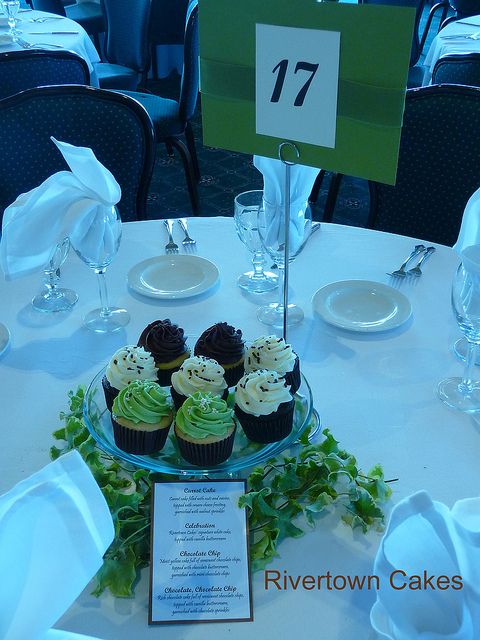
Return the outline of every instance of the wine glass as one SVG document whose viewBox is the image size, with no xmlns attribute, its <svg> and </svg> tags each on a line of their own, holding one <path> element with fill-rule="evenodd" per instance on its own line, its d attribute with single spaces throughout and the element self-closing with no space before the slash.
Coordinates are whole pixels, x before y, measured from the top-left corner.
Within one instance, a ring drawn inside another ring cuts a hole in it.
<svg viewBox="0 0 480 640">
<path fill-rule="evenodd" d="M 114 332 L 127 325 L 130 319 L 130 315 L 126 309 L 109 306 L 105 276 L 106 269 L 118 252 L 122 233 L 122 225 L 118 210 L 115 206 L 103 206 L 103 213 L 99 213 L 85 234 L 72 235 L 71 240 L 73 248 L 79 257 L 97 273 L 101 307 L 93 310 L 85 316 L 84 323 L 87 328 L 98 333 Z"/>
<path fill-rule="evenodd" d="M 258 231 L 258 212 L 263 203 L 263 190 L 252 190 L 237 195 L 234 200 L 234 221 L 238 237 L 253 255 L 252 260 L 253 270 L 240 275 L 236 282 L 239 287 L 249 292 L 256 293 L 263 293 L 275 289 L 278 285 L 278 275 L 264 271 L 265 263 L 265 255 L 263 247 Z"/>
<path fill-rule="evenodd" d="M 22 32 L 17 29 L 17 19 L 16 17 L 20 8 L 20 0 L 1 0 L 1 7 L 8 19 L 8 23 L 9 29 L 8 33 L 14 41 L 18 35 Z"/>
<path fill-rule="evenodd" d="M 454 377 L 446 379 L 440 382 L 437 389 L 440 399 L 449 406 L 466 413 L 474 413 L 480 411 L 480 382 L 473 379 L 474 368 L 476 359 L 478 346 L 480 342 L 480 271 L 471 268 L 472 266 L 468 259 L 466 250 L 462 255 L 462 262 L 459 266 L 454 277 L 451 296 L 452 306 L 458 325 L 466 337 L 468 346 L 463 377 Z"/>
<path fill-rule="evenodd" d="M 70 239 L 67 237 L 53 248 L 47 267 L 44 270 L 45 277 L 44 282 L 44 289 L 32 299 L 32 304 L 35 309 L 44 312 L 56 312 L 69 310 L 74 306 L 78 299 L 76 292 L 70 289 L 58 287 L 60 276 L 60 268 L 66 260 L 70 246 Z"/>
<path fill-rule="evenodd" d="M 286 241 L 285 224 L 285 209 L 283 204 L 272 204 L 264 200 L 264 206 L 258 212 L 258 230 L 263 245 L 266 251 L 275 262 L 280 270 L 280 281 L 278 302 L 269 304 L 258 309 L 257 316 L 262 323 L 275 327 L 283 327 L 284 303 L 285 245 Z M 288 239 L 288 261 L 292 262 L 305 246 L 311 231 L 312 223 L 312 215 L 310 207 L 307 202 L 302 200 L 290 204 L 290 221 Z M 304 317 L 304 312 L 299 306 L 289 303 L 287 310 L 287 326 L 291 326 L 302 321 Z"/>
</svg>

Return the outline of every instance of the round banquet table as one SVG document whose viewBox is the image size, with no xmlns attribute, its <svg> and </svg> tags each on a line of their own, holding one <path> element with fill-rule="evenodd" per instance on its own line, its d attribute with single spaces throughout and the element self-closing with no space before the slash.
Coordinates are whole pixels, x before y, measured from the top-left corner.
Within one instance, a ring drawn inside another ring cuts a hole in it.
<svg viewBox="0 0 480 640">
<path fill-rule="evenodd" d="M 95 71 L 95 64 L 100 62 L 100 57 L 93 42 L 82 26 L 71 19 L 42 11 L 28 10 L 21 10 L 18 15 L 18 29 L 22 32 L 18 35 L 22 40 L 34 45 L 41 49 L 55 50 L 57 46 L 75 52 L 86 61 L 90 72 L 90 86 L 98 86 L 98 81 Z M 5 42 L 0 42 L 0 53 L 7 51 L 23 49 L 17 42 Z M 6 16 L 0 15 L 0 35 L 7 33 L 8 29 Z M 33 22 L 34 19 L 49 16 L 56 19 L 43 22 Z M 61 34 L 51 33 L 60 31 L 76 33 Z M 49 47 L 44 45 L 57 45 L 54 47 Z"/>
<path fill-rule="evenodd" d="M 451 248 L 440 246 L 426 264 L 421 278 L 394 283 L 386 272 L 399 266 L 417 242 L 411 238 L 333 224 L 323 224 L 291 266 L 289 295 L 306 310 L 304 323 L 289 331 L 289 339 L 300 356 L 302 370 L 310 383 L 323 427 L 329 427 L 344 448 L 353 453 L 364 471 L 379 461 L 387 479 L 395 479 L 391 504 L 422 488 L 450 507 L 458 500 L 478 493 L 479 427 L 475 418 L 451 411 L 436 398 L 435 387 L 442 377 L 461 374 L 463 367 L 450 350 L 459 333 L 450 305 L 450 283 L 459 259 Z M 98 303 L 95 276 L 72 252 L 62 270 L 62 284 L 78 291 L 79 302 L 69 314 L 43 315 L 33 311 L 29 300 L 40 289 L 41 273 L 0 284 L 1 320 L 11 329 L 11 345 L 0 360 L 0 387 L 2 391 L 2 433 L 0 493 L 48 462 L 52 431 L 59 427 L 58 413 L 67 407 L 67 391 L 88 383 L 120 345 L 135 343 L 147 322 L 168 317 L 193 337 L 216 321 L 227 321 L 242 330 L 248 340 L 270 331 L 255 319 L 258 302 L 272 299 L 272 294 L 255 297 L 239 291 L 235 278 L 248 267 L 250 256 L 237 238 L 232 218 L 199 218 L 188 221 L 191 234 L 197 241 L 197 254 L 215 262 L 220 272 L 220 283 L 196 297 L 179 300 L 155 300 L 129 291 L 126 273 L 139 261 L 163 254 L 167 235 L 162 221 L 125 223 L 121 248 L 107 273 L 111 303 L 128 307 L 132 320 L 123 332 L 99 336 L 82 327 L 82 316 Z M 235 640 L 251 638 L 290 638 L 297 630 L 306 639 L 351 640 L 375 638 L 368 619 L 375 591 L 266 591 L 263 571 L 253 575 L 254 622 L 148 627 L 148 571 L 143 571 L 134 599 L 120 600 L 105 594 L 98 599 L 90 595 L 91 584 L 58 622 L 56 627 L 109 640 L 140 640 L 152 638 L 202 640 L 217 634 Z M 372 573 L 372 563 L 380 541 L 379 532 L 355 533 L 333 516 L 327 516 L 302 538 L 285 540 L 279 547 L 280 557 L 267 568 L 296 575 L 367 575 Z M 350 332 L 327 324 L 313 314 L 311 298 L 325 284 L 346 279 L 367 279 L 397 286 L 410 300 L 414 315 L 399 328 L 379 333 Z M 177 225 L 173 233 L 178 242 L 183 237 Z"/>
<path fill-rule="evenodd" d="M 480 29 L 480 15 L 476 15 L 467 17 L 461 20 L 451 22 L 439 32 L 432 42 L 423 63 L 425 70 L 422 84 L 425 86 L 431 83 L 432 75 L 437 60 L 442 56 L 454 54 L 463 54 L 480 52 L 480 40 L 469 38 L 450 38 L 450 36 L 477 33 Z M 449 36 L 447 39 L 442 36 Z"/>
</svg>

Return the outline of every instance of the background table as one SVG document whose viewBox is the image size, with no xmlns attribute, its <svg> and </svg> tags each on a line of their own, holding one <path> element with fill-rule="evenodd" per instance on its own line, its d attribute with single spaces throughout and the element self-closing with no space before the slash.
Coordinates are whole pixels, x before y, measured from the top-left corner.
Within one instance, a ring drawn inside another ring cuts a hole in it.
<svg viewBox="0 0 480 640">
<path fill-rule="evenodd" d="M 459 260 L 451 249 L 440 245 L 426 264 L 423 277 L 398 283 L 401 291 L 412 301 L 413 318 L 400 328 L 379 334 L 354 333 L 328 326 L 314 316 L 310 300 L 317 289 L 332 281 L 356 278 L 392 283 L 386 272 L 398 266 L 416 243 L 413 239 L 364 229 L 324 224 L 291 266 L 291 297 L 307 312 L 304 322 L 290 332 L 290 340 L 300 356 L 302 369 L 311 385 L 323 426 L 330 428 L 343 447 L 355 454 L 364 471 L 380 461 L 388 478 L 395 478 L 392 503 L 422 488 L 451 507 L 456 500 L 478 494 L 479 427 L 475 419 L 450 410 L 437 399 L 434 388 L 442 377 L 461 374 L 463 367 L 450 350 L 459 333 L 450 305 L 450 283 Z M 74 288 L 81 298 L 71 314 L 52 316 L 35 313 L 28 302 L 40 287 L 42 274 L 0 284 L 1 319 L 12 332 L 11 348 L 0 360 L 0 386 L 2 397 L 2 434 L 0 492 L 47 463 L 52 431 L 59 427 L 58 412 L 67 407 L 67 391 L 90 381 L 119 346 L 136 342 L 145 325 L 154 320 L 168 318 L 184 327 L 188 335 L 195 336 L 216 321 L 226 321 L 242 329 L 250 340 L 269 331 L 255 317 L 256 306 L 273 295 L 249 296 L 236 288 L 236 277 L 249 266 L 250 258 L 235 234 L 232 218 L 191 219 L 190 234 L 197 239 L 198 254 L 212 260 L 220 269 L 221 281 L 214 289 L 190 300 L 160 301 L 141 297 L 127 290 L 126 273 L 136 262 L 163 253 L 167 235 L 161 221 L 125 224 L 121 251 L 107 272 L 111 303 L 128 307 L 133 318 L 125 331 L 111 335 L 94 335 L 81 326 L 82 315 L 98 303 L 95 276 L 72 252 L 62 272 L 62 285 Z M 254 623 L 147 627 L 148 572 L 144 571 L 133 600 L 118 600 L 106 594 L 99 599 L 92 598 L 89 587 L 56 626 L 110 640 L 140 640 L 152 638 L 202 640 L 215 636 L 237 640 L 255 637 L 285 639 L 301 632 L 302 639 L 363 640 L 375 637 L 369 625 L 369 610 L 376 596 L 374 591 L 265 591 L 262 571 L 253 577 Z M 334 517 L 326 517 L 301 539 L 284 541 L 279 548 L 281 557 L 268 567 L 293 574 L 369 575 L 380 538 L 379 534 L 353 532 Z M 174 235 L 178 241 L 183 237 L 176 226 Z"/>
<path fill-rule="evenodd" d="M 70 19 L 45 12 L 33 11 L 21 11 L 18 15 L 18 29 L 22 32 L 19 37 L 29 43 L 36 45 L 41 49 L 44 44 L 58 45 L 76 53 L 86 61 L 90 72 L 90 84 L 98 87 L 98 82 L 94 68 L 94 64 L 101 61 L 99 55 L 92 41 L 82 26 Z M 20 44 L 13 42 L 0 45 L 0 53 L 12 50 L 22 50 Z M 6 33 L 8 29 L 6 16 L 0 15 L 0 33 Z M 50 16 L 58 19 L 42 22 L 31 22 L 32 19 Z M 55 31 L 75 31 L 75 34 L 62 35 L 46 33 Z M 45 47 L 51 50 L 58 47 Z M 37 32 L 36 35 L 29 32 Z"/>
<path fill-rule="evenodd" d="M 443 56 L 457 53 L 462 54 L 476 52 L 480 52 L 480 39 L 478 40 L 464 38 L 458 39 L 445 39 L 441 36 L 448 36 L 474 33 L 480 30 L 480 15 L 476 16 L 471 16 L 460 21 L 456 21 L 452 22 L 442 29 L 432 42 L 424 61 L 425 72 L 423 82 L 424 86 L 430 84 L 434 67 L 438 59 Z"/>
</svg>

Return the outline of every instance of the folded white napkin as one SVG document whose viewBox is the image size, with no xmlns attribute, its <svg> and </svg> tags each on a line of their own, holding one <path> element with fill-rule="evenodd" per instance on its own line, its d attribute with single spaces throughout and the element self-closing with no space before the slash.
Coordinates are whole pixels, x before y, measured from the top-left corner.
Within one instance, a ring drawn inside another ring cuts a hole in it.
<svg viewBox="0 0 480 640">
<path fill-rule="evenodd" d="M 67 637 L 64 632 L 48 630 L 71 605 L 102 565 L 102 557 L 114 537 L 113 523 L 107 504 L 94 478 L 78 452 L 71 451 L 20 483 L 0 498 L 0 638 L 7 640 L 39 640 Z"/>
<path fill-rule="evenodd" d="M 4 212 L 0 245 L 0 263 L 7 279 L 42 270 L 46 266 L 57 243 L 69 236 L 75 247 L 91 256 L 102 256 L 104 236 L 110 232 L 103 220 L 104 210 L 118 203 L 121 197 L 120 187 L 110 171 L 98 161 L 90 148 L 78 147 L 51 138 L 61 152 L 71 170 L 55 173 L 38 186 L 27 193 L 21 195 Z"/>
<path fill-rule="evenodd" d="M 443 503 L 433 501 L 425 491 L 420 491 L 397 504 L 392 512 L 387 530 L 383 538 L 374 563 L 374 574 L 379 577 L 380 587 L 377 591 L 377 600 L 371 611 L 371 624 L 382 638 L 398 640 L 477 640 L 480 636 L 480 497 L 458 501 L 450 511 Z"/>
<path fill-rule="evenodd" d="M 477 189 L 469 199 L 467 203 L 463 214 L 461 226 L 457 240 L 453 247 L 455 251 L 459 253 L 468 246 L 473 245 L 480 244 L 480 189 Z"/>
<path fill-rule="evenodd" d="M 269 243 L 280 234 L 284 236 L 285 212 L 285 165 L 281 160 L 259 156 L 254 156 L 254 166 L 263 174 L 264 186 L 264 200 L 265 216 L 268 221 L 268 228 L 265 243 Z M 302 165 L 294 164 L 290 166 L 290 206 L 289 243 L 290 255 L 295 255 L 305 241 L 305 235 L 309 233 L 310 227 L 306 225 L 306 211 L 308 204 L 308 198 L 319 169 Z"/>
</svg>

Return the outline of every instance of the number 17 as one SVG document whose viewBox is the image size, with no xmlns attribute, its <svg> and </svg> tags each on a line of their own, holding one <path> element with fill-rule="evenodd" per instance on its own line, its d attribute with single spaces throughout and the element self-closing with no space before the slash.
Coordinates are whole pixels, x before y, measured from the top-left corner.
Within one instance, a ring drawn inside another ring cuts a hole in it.
<svg viewBox="0 0 480 640">
<path fill-rule="evenodd" d="M 294 71 L 295 75 L 299 71 L 309 71 L 311 74 L 305 83 L 301 88 L 296 97 L 294 102 L 294 106 L 302 106 L 304 102 L 305 98 L 314 76 L 320 64 L 316 64 L 303 61 L 298 61 Z M 272 71 L 272 73 L 278 73 L 274 89 L 270 101 L 274 103 L 279 101 L 283 87 L 289 62 L 287 59 L 283 59 L 276 65 Z"/>
</svg>

